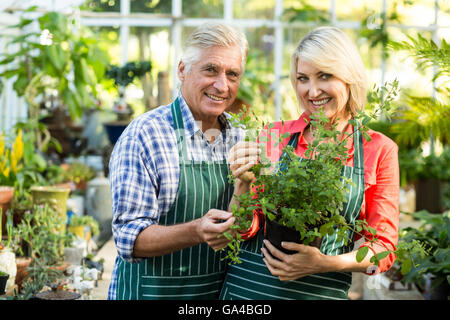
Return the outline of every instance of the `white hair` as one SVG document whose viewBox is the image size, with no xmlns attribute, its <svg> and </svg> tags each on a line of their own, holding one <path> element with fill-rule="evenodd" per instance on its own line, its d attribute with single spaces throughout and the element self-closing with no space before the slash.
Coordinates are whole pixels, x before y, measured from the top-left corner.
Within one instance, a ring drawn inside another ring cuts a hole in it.
<svg viewBox="0 0 450 320">
<path fill-rule="evenodd" d="M 194 31 L 188 38 L 185 43 L 185 48 L 181 58 L 181 60 L 185 66 L 185 71 L 188 73 L 194 63 L 199 61 L 201 50 L 215 46 L 221 46 L 226 47 L 237 46 L 241 52 L 241 71 L 243 73 L 248 52 L 248 43 L 246 37 L 242 32 L 223 23 L 205 23 L 194 30 Z"/>
</svg>

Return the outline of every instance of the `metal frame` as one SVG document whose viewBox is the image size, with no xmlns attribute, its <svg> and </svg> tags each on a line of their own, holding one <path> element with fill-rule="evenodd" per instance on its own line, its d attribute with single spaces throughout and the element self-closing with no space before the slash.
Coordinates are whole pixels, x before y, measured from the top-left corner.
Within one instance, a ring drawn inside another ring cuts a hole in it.
<svg viewBox="0 0 450 320">
<path fill-rule="evenodd" d="M 176 97 L 178 84 L 177 77 L 177 66 L 181 51 L 181 28 L 186 26 L 193 27 L 198 26 L 207 21 L 212 21 L 223 20 L 232 25 L 240 28 L 255 27 L 260 27 L 264 26 L 274 28 L 275 43 L 274 44 L 274 72 L 275 80 L 272 87 L 275 93 L 275 110 L 274 119 L 278 121 L 281 117 L 281 107 L 283 102 L 280 90 L 280 85 L 282 76 L 283 52 L 282 52 L 285 28 L 299 26 L 308 26 L 308 24 L 298 22 L 289 24 L 281 21 L 281 17 L 283 13 L 283 0 L 275 0 L 274 13 L 274 20 L 258 19 L 234 19 L 233 14 L 233 10 L 234 0 L 223 0 L 224 8 L 224 18 L 222 19 L 182 18 L 182 0 L 172 0 L 172 9 L 171 16 L 144 14 L 130 14 L 130 0 L 121 0 L 121 7 L 120 18 L 115 18 L 87 17 L 82 15 L 81 19 L 83 24 L 87 26 L 115 26 L 120 25 L 120 38 L 122 50 L 122 63 L 127 63 L 127 47 L 129 36 L 129 26 L 156 26 L 171 27 L 171 36 L 173 47 L 173 51 L 171 55 L 172 68 L 171 72 L 172 84 L 172 97 Z M 439 11 L 438 0 L 435 0 L 435 21 L 433 25 L 425 27 L 424 26 L 402 25 L 388 25 L 388 27 L 394 27 L 406 29 L 412 28 L 424 31 L 433 31 L 433 40 L 437 41 L 437 32 L 438 28 L 449 28 L 450 26 L 440 26 L 436 23 Z M 336 26 L 343 28 L 356 29 L 360 28 L 360 22 L 348 21 L 338 21 L 336 11 L 336 0 L 330 0 L 330 9 L 331 23 Z M 385 59 L 382 59 L 380 84 L 385 83 L 386 63 Z M 381 12 L 386 12 L 387 0 L 383 0 L 382 5 Z M 433 85 L 433 96 L 435 93 L 435 88 Z"/>
<path fill-rule="evenodd" d="M 233 14 L 234 0 L 223 0 L 224 14 L 222 19 L 186 18 L 182 16 L 182 0 L 172 0 L 172 10 L 170 15 L 160 15 L 141 13 L 130 13 L 130 0 L 121 0 L 120 13 L 109 13 L 79 12 L 81 23 L 87 26 L 120 26 L 120 40 L 122 51 L 121 61 L 126 64 L 128 57 L 127 49 L 130 32 L 130 26 L 146 27 L 170 27 L 173 47 L 170 58 L 172 66 L 171 72 L 172 84 L 172 97 L 176 96 L 178 84 L 176 69 L 181 52 L 181 34 L 182 27 L 195 27 L 207 21 L 225 21 L 234 26 L 244 29 L 250 27 L 255 28 L 265 26 L 274 29 L 274 71 L 275 80 L 272 86 L 275 93 L 275 107 L 274 120 L 280 120 L 283 101 L 280 88 L 282 76 L 284 31 L 288 27 L 307 27 L 312 25 L 299 22 L 289 24 L 281 21 L 280 17 L 283 13 L 283 0 L 275 0 L 274 13 L 274 19 L 234 19 Z M 5 113 L 3 109 L 6 105 L 8 109 L 6 113 L 12 115 L 11 109 L 16 109 L 16 116 L 9 118 L 14 122 L 18 120 L 17 116 L 23 116 L 23 112 L 19 112 L 17 104 L 25 104 L 18 101 L 12 88 L 6 85 L 7 89 L 0 100 L 3 106 L 0 110 L 2 117 L 0 124 L 0 128 L 10 128 L 13 124 L 5 123 Z M 393 27 L 405 29 L 413 28 L 419 31 L 433 31 L 433 39 L 438 42 L 437 32 L 439 28 L 450 28 L 450 26 L 441 26 L 437 24 L 439 9 L 439 0 L 435 0 L 435 19 L 434 24 L 427 26 L 401 25 L 387 25 Z M 341 28 L 360 29 L 360 22 L 338 20 L 336 12 L 336 0 L 330 0 L 329 8 L 332 24 Z M 382 74 L 380 84 L 384 83 L 385 67 L 384 59 L 381 66 Z M 383 0 L 381 11 L 386 10 L 387 0 Z M 4 48 L 3 41 L 0 37 L 0 51 Z M 433 97 L 436 89 L 433 84 Z M 5 94 L 7 98 L 8 102 L 5 102 Z"/>
</svg>

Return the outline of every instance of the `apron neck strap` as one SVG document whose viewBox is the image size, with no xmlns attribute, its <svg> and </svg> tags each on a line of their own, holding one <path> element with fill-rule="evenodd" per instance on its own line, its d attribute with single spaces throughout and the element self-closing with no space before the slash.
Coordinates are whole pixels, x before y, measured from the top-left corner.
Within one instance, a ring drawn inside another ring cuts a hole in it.
<svg viewBox="0 0 450 320">
<path fill-rule="evenodd" d="M 179 100 L 178 96 L 171 105 L 171 109 L 176 137 L 177 139 L 177 143 L 180 159 L 188 160 L 187 153 L 187 148 L 185 138 L 186 137 L 185 133 L 184 126 Z"/>
</svg>

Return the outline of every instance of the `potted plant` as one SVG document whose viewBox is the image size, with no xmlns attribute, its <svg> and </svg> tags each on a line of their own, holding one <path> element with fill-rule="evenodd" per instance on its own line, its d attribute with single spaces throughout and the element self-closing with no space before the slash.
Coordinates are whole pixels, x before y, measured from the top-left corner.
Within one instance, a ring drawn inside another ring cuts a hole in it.
<svg viewBox="0 0 450 320">
<path fill-rule="evenodd" d="M 0 271 L 2 271 L 8 275 L 6 282 L 6 291 L 10 290 L 14 286 L 17 269 L 15 255 L 11 247 L 13 234 L 12 227 L 13 229 L 12 223 L 12 219 L 10 211 L 8 211 L 7 218 L 6 226 L 7 232 L 7 241 L 5 244 L 1 237 L 0 240 Z M 0 221 L 1 223 L 2 216 L 0 211 Z M 0 222 L 0 233 L 1 235 L 1 226 Z"/>
<path fill-rule="evenodd" d="M 64 166 L 58 165 L 54 165 L 52 164 L 47 167 L 44 173 L 45 178 L 47 181 L 49 185 L 59 187 L 72 189 L 72 182 L 68 176 L 68 170 L 65 170 Z"/>
<path fill-rule="evenodd" d="M 2 131 L 0 138 L 0 207 L 2 210 L 2 229 L 6 230 L 5 226 L 6 222 L 6 214 L 10 207 L 14 196 L 14 185 L 17 180 L 17 176 L 23 166 L 22 162 L 24 146 L 22 139 L 22 131 L 19 129 L 11 148 L 6 145 L 5 136 Z M 0 234 L 1 237 L 4 234 Z"/>
<path fill-rule="evenodd" d="M 82 216 L 72 215 L 69 224 L 68 231 L 87 241 L 94 235 L 95 236 L 99 234 L 99 225 L 97 221 L 91 216 L 85 215 Z M 85 229 L 88 228 L 88 230 Z"/>
<path fill-rule="evenodd" d="M 450 293 L 450 236 L 449 232 L 450 228 L 450 210 L 440 214 L 432 213 L 431 214 L 424 210 L 409 214 L 413 217 L 421 221 L 420 227 L 408 227 L 401 230 L 399 244 L 411 242 L 413 240 L 418 240 L 429 254 L 425 255 L 420 251 L 416 251 L 411 254 L 411 260 L 412 264 L 409 272 L 403 274 L 400 281 L 405 284 L 415 284 L 425 297 L 426 299 L 437 300 L 447 300 Z M 410 268 L 409 262 L 405 262 L 400 255 L 398 264 L 400 268 Z"/>
<path fill-rule="evenodd" d="M 94 178 L 96 173 L 94 169 L 88 165 L 82 162 L 75 161 L 70 164 L 68 169 L 65 174 L 68 180 L 69 180 L 75 184 L 75 190 L 79 190 L 83 192 L 86 191 L 86 185 L 88 181 Z"/>
<path fill-rule="evenodd" d="M 9 278 L 9 274 L 5 272 L 0 270 L 0 295 L 2 295 L 6 293 L 6 288 L 7 282 Z"/>
<path fill-rule="evenodd" d="M 339 213 L 346 199 L 345 195 L 352 182 L 341 177 L 343 160 L 347 158 L 346 139 L 351 138 L 356 130 L 360 130 L 365 139 L 370 141 L 366 124 L 381 112 L 391 112 L 391 102 L 396 94 L 397 81 L 389 85 L 375 90 L 377 100 L 372 96 L 368 103 L 376 104 L 371 114 L 362 112 L 353 120 L 348 121 L 356 127 L 353 133 L 345 133 L 343 141 L 338 137 L 341 133 L 336 130 L 333 124 L 329 130 L 325 126 L 330 120 L 320 113 L 311 116 L 311 122 L 315 129 L 315 140 L 309 144 L 303 160 L 294 154 L 293 146 L 287 145 L 283 148 L 284 156 L 273 164 L 267 157 L 263 149 L 260 162 L 251 169 L 255 177 L 253 183 L 256 187 L 236 198 L 240 206 L 233 204 L 232 209 L 237 221 L 233 228 L 245 232 L 250 226 L 256 210 L 260 210 L 266 219 L 265 236 L 268 237 L 279 228 L 283 237 L 288 233 L 294 233 L 294 237 L 286 240 L 308 245 L 319 244 L 324 235 L 336 236 L 338 242 L 350 243 L 353 239 L 351 234 L 358 234 L 375 245 L 381 245 L 378 241 L 376 230 L 370 227 L 364 219 L 350 223 Z M 227 256 L 231 263 L 240 263 L 238 255 L 242 240 L 238 231 L 237 235 L 225 234 L 231 241 L 227 249 Z M 400 252 L 406 266 L 401 272 L 408 272 L 411 256 L 407 254 L 414 248 L 422 248 L 415 241 L 399 246 L 394 253 Z M 251 139 L 257 136 L 262 143 L 268 142 L 270 136 L 277 146 L 291 134 L 280 135 L 279 139 L 269 134 L 273 125 L 268 125 L 262 133 L 253 133 Z M 232 122 L 245 128 L 250 128 L 255 125 L 249 116 L 243 118 L 239 115 L 232 115 Z M 386 250 L 375 254 L 370 261 L 378 266 L 379 261 L 394 251 Z M 359 248 L 355 258 L 358 262 L 363 261 L 370 247 L 364 246 Z M 274 244 L 274 246 L 284 251 L 281 245 Z M 268 239 L 273 243 L 274 239 Z"/>
<path fill-rule="evenodd" d="M 67 221 L 57 213 L 56 210 L 46 203 L 39 205 L 33 205 L 33 209 L 25 213 L 21 222 L 15 229 L 15 236 L 18 242 L 27 244 L 26 248 L 27 252 L 23 252 L 22 245 L 17 249 L 22 255 L 31 257 L 33 259 L 27 269 L 27 274 L 23 280 L 23 289 L 27 292 L 33 291 L 33 293 L 39 292 L 47 282 L 51 283 L 58 278 L 62 276 L 64 271 L 70 266 L 64 262 L 64 246 L 67 241 L 67 236 L 66 232 L 61 232 L 62 227 Z"/>
<path fill-rule="evenodd" d="M 73 17 L 53 11 L 44 14 L 35 19 L 21 17 L 20 22 L 10 28 L 19 28 L 23 30 L 34 23 L 38 23 L 38 30 L 23 32 L 12 40 L 7 46 L 17 44 L 21 48 L 17 51 L 5 50 L 0 63 L 6 67 L 0 75 L 7 78 L 17 77 L 14 83 L 14 89 L 20 97 L 34 90 L 33 97 L 48 96 L 50 86 L 57 90 L 58 94 L 53 101 L 57 102 L 59 98 L 67 108 L 72 118 L 80 118 L 83 108 L 95 105 L 94 99 L 97 94 L 96 85 L 102 81 L 109 58 L 107 53 L 88 29 L 76 24 Z M 32 115 L 37 119 L 38 110 L 31 110 Z M 68 81 L 70 74 L 75 78 L 73 82 Z M 36 6 L 26 10 L 31 11 L 36 10 Z M 34 86 L 29 86 L 35 80 Z M 75 33 L 74 26 L 78 26 Z"/>
<path fill-rule="evenodd" d="M 139 62 L 129 62 L 121 67 L 112 64 L 106 71 L 106 76 L 111 79 L 113 79 L 118 91 L 119 99 L 115 103 L 112 111 L 117 114 L 117 121 L 108 122 L 104 124 L 108 137 L 113 146 L 130 121 L 133 111 L 130 105 L 126 101 L 125 90 L 127 86 L 133 82 L 135 78 L 140 78 L 152 70 L 151 62 L 147 61 L 143 61 Z"/>
</svg>

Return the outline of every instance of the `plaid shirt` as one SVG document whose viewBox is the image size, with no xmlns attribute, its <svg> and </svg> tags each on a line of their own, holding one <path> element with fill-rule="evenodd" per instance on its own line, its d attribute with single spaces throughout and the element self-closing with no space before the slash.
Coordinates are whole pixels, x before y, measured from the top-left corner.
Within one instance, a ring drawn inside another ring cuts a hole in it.
<svg viewBox="0 0 450 320">
<path fill-rule="evenodd" d="M 109 166 L 113 213 L 112 227 L 114 239 L 118 254 L 114 268 L 108 295 L 108 299 L 114 299 L 117 281 L 116 276 L 117 260 L 119 256 L 124 260 L 130 262 L 139 262 L 143 259 L 133 258 L 133 251 L 134 243 L 139 233 L 152 224 L 158 223 L 160 216 L 168 213 L 176 198 L 179 181 L 179 155 L 170 104 L 147 112 L 133 120 L 123 133 L 117 142 L 111 155 Z M 221 133 L 211 144 L 207 141 L 180 92 L 178 97 L 185 130 L 185 140 L 187 144 L 187 155 L 190 161 L 222 161 L 227 158 L 229 151 L 233 145 L 244 138 L 245 132 L 241 129 L 231 127 L 227 120 L 229 116 L 225 113 L 218 117 L 223 129 Z"/>
</svg>

